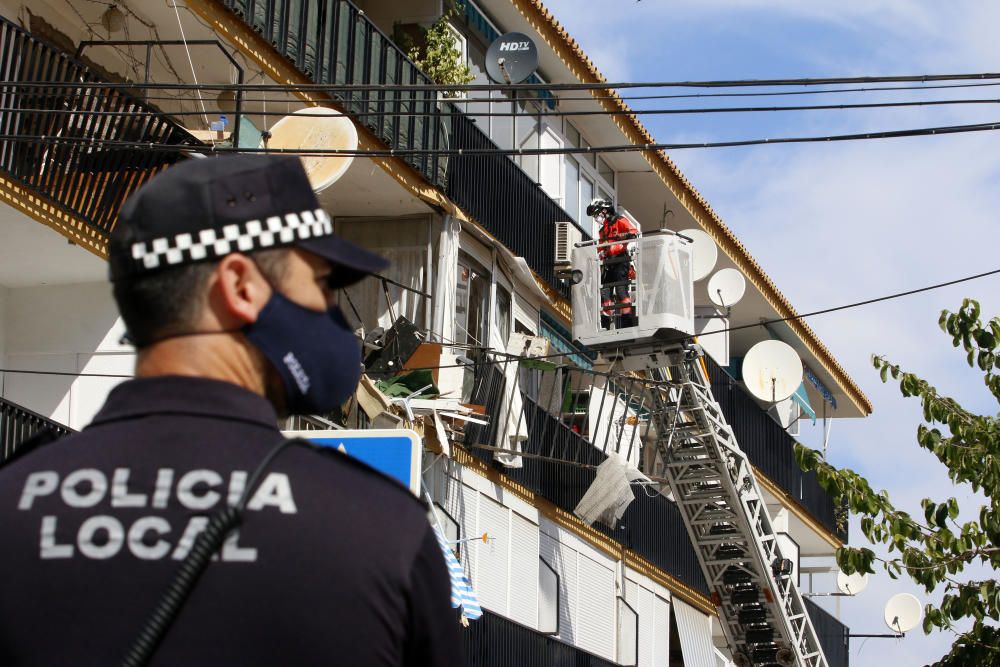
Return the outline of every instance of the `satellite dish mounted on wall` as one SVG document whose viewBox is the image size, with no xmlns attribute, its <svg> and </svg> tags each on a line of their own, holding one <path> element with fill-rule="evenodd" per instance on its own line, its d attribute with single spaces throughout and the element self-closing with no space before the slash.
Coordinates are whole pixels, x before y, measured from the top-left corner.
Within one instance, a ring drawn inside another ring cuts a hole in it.
<svg viewBox="0 0 1000 667">
<path fill-rule="evenodd" d="M 802 382 L 803 372 L 801 359 L 791 346 L 783 342 L 775 340 L 764 340 L 751 347 L 744 358 L 742 370 L 743 379 L 750 393 L 759 399 L 771 403 L 775 403 L 790 398 Z"/>
<path fill-rule="evenodd" d="M 692 242 L 692 279 L 696 282 L 707 277 L 712 271 L 716 263 L 718 251 L 715 243 L 709 235 L 700 229 L 682 229 L 680 235 L 690 238 Z"/>
<path fill-rule="evenodd" d="M 744 276 L 736 268 L 724 268 L 717 272 L 710 278 L 707 286 L 709 299 L 716 305 L 727 310 L 738 303 L 745 296 L 746 282 Z"/>
<path fill-rule="evenodd" d="M 837 585 L 840 592 L 846 595 L 857 595 L 864 591 L 868 584 L 869 578 L 867 574 L 856 573 L 851 575 L 847 575 L 842 572 L 838 572 L 837 579 Z"/>
<path fill-rule="evenodd" d="M 889 599 L 884 610 L 884 621 L 890 629 L 901 634 L 913 629 L 922 619 L 922 606 L 918 598 L 908 593 L 900 593 Z"/>
<path fill-rule="evenodd" d="M 510 32 L 499 37 L 488 48 L 485 59 L 487 74 L 492 81 L 499 84 L 515 84 L 523 82 L 534 73 L 538 65 L 538 49 L 530 37 L 522 33 L 516 32 Z"/>
<path fill-rule="evenodd" d="M 300 150 L 306 152 L 313 150 L 336 150 L 355 151 L 358 147 L 358 135 L 354 123 L 345 115 L 339 115 L 336 109 L 320 107 L 308 107 L 297 111 L 279 120 L 271 129 L 267 147 Z M 336 182 L 346 171 L 354 159 L 352 155 L 302 156 L 302 162 L 314 191 L 319 192 Z"/>
</svg>

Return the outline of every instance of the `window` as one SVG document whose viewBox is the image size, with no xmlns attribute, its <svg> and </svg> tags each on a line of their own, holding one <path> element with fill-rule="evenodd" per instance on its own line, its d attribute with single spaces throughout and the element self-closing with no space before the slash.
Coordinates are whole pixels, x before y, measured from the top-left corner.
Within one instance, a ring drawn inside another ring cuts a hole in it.
<svg viewBox="0 0 1000 667">
<path fill-rule="evenodd" d="M 461 560 L 460 547 L 461 531 L 460 524 L 449 514 L 445 510 L 441 505 L 435 502 L 433 506 L 436 517 L 441 529 L 449 543 L 457 559 Z"/>
<path fill-rule="evenodd" d="M 576 222 L 580 222 L 579 212 L 580 208 L 580 200 L 579 187 L 580 173 L 578 164 L 573 156 L 567 155 L 565 161 L 565 184 L 564 191 L 565 195 L 564 208 Z"/>
<path fill-rule="evenodd" d="M 489 311 L 490 293 L 490 278 L 487 272 L 465 253 L 461 251 L 458 262 L 458 279 L 456 287 L 456 312 L 457 338 L 460 343 L 482 346 L 487 346 L 488 321 L 487 316 Z"/>
<path fill-rule="evenodd" d="M 594 236 L 597 236 L 596 222 L 586 216 L 586 207 L 596 197 L 615 201 L 614 171 L 606 161 L 593 153 L 583 154 L 569 154 L 564 157 L 564 191 L 563 206 L 566 211 L 583 229 L 590 229 Z M 592 148 L 587 140 L 571 122 L 567 121 L 562 125 L 567 145 L 583 148 Z"/>
<path fill-rule="evenodd" d="M 510 338 L 511 328 L 511 295 L 509 291 L 500 285 L 497 285 L 496 300 L 496 310 L 497 326 L 505 350 Z"/>
<path fill-rule="evenodd" d="M 617 597 L 617 620 L 618 624 L 617 635 L 617 662 L 622 665 L 637 665 L 638 651 L 638 615 L 634 608 L 627 603 L 623 598 Z"/>
<path fill-rule="evenodd" d="M 614 171 L 602 157 L 596 157 L 598 175 L 609 185 L 614 186 Z"/>
<path fill-rule="evenodd" d="M 545 559 L 540 557 L 539 564 L 538 631 L 544 634 L 555 635 L 559 634 L 559 593 L 560 579 L 558 574 Z"/>
</svg>

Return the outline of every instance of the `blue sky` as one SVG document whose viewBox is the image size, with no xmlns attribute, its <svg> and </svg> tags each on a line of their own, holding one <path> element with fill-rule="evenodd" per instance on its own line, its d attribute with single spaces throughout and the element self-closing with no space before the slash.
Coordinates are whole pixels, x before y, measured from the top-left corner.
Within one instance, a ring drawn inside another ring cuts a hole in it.
<svg viewBox="0 0 1000 667">
<path fill-rule="evenodd" d="M 1000 134 L 987 133 L 851 143 L 774 146 L 672 152 L 672 156 L 801 313 L 923 286 L 1000 267 L 996 250 L 1000 193 Z M 968 2 L 935 3 L 900 0 L 843 0 L 837 3 L 802 0 L 641 0 L 545 0 L 549 7 L 611 81 L 645 81 L 852 76 L 995 71 L 1000 60 L 1000 42 L 995 36 L 1000 4 Z M 978 501 L 953 489 L 942 466 L 914 443 L 920 405 L 881 382 L 869 362 L 870 353 L 885 354 L 975 410 L 996 415 L 998 405 L 936 325 L 941 308 L 957 309 L 966 295 L 980 300 L 986 316 L 1000 315 L 999 276 L 920 295 L 811 319 L 810 324 L 875 404 L 874 415 L 864 420 L 839 420 L 832 429 L 830 461 L 863 473 L 876 488 L 886 488 L 898 506 L 920 516 L 920 498 L 958 496 L 968 517 L 978 515 Z M 974 106 L 781 113 L 643 117 L 643 121 L 660 142 L 830 134 L 1000 121 L 1000 104 Z M 917 629 L 902 640 L 852 640 L 851 666 L 922 665 L 945 653 L 952 640 L 949 634 L 925 636 Z M 841 600 L 842 618 L 857 633 L 885 633 L 881 608 L 892 594 L 919 590 L 882 574 L 859 597 Z M 764 104 L 958 98 L 1000 98 L 999 86 L 942 91 L 766 98 Z M 741 105 L 750 100 L 636 101 L 635 108 Z M 802 439 L 815 446 L 819 429 L 806 429 Z M 854 543 L 864 539 L 854 526 Z"/>
</svg>

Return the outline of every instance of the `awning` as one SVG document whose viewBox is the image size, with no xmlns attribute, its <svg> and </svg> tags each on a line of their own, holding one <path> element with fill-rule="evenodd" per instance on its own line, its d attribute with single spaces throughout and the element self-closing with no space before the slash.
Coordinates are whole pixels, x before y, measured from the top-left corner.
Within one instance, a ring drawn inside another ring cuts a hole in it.
<svg viewBox="0 0 1000 667">
<path fill-rule="evenodd" d="M 791 397 L 792 401 L 799 405 L 801 411 L 811 419 L 815 424 L 816 418 L 816 414 L 810 403 L 804 382 L 803 381 Z"/>
<path fill-rule="evenodd" d="M 709 617 L 674 597 L 673 606 L 685 667 L 716 667 L 716 660 L 712 637 L 711 621 Z"/>
<path fill-rule="evenodd" d="M 572 342 L 572 333 L 543 311 L 541 313 L 539 334 L 549 340 L 556 352 L 566 354 L 568 359 L 581 368 L 588 370 L 593 369 L 593 356 L 587 351 L 576 346 Z"/>
</svg>

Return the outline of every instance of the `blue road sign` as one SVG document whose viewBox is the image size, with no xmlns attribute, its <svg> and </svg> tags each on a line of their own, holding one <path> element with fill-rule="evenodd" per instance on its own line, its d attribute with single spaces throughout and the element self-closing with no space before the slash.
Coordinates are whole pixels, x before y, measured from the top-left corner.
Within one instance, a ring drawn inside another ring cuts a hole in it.
<svg viewBox="0 0 1000 667">
<path fill-rule="evenodd" d="M 335 448 L 362 461 L 383 473 L 399 481 L 419 497 L 420 485 L 422 445 L 420 436 L 414 431 L 407 429 L 370 429 L 368 430 L 328 430 L 306 431 L 284 431 L 285 436 L 303 438 L 316 444 Z"/>
</svg>

